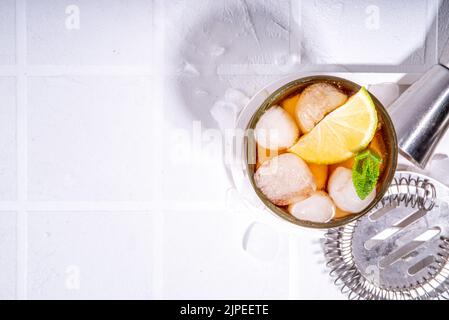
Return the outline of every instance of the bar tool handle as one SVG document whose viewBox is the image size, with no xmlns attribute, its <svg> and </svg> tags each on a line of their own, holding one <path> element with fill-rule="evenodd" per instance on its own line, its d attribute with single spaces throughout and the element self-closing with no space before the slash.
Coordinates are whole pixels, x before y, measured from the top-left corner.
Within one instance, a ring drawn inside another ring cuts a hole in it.
<svg viewBox="0 0 449 320">
<path fill-rule="evenodd" d="M 441 65 L 435 65 L 400 96 L 391 106 L 389 110 L 397 135 L 398 139 L 399 152 L 414 164 L 421 168 L 426 166 L 436 146 L 446 130 L 449 124 L 449 70 Z"/>
</svg>

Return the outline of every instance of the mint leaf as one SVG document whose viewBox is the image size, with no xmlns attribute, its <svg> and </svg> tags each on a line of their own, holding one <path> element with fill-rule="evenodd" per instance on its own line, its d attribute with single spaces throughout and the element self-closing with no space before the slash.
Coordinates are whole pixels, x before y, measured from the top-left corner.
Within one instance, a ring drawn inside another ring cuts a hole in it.
<svg viewBox="0 0 449 320">
<path fill-rule="evenodd" d="M 357 154 L 355 158 L 355 162 L 352 169 L 352 180 L 357 194 L 360 199 L 365 199 L 372 191 L 375 187 L 377 183 L 379 176 L 380 170 L 380 166 L 382 159 L 378 154 L 371 150 L 367 149 Z"/>
</svg>

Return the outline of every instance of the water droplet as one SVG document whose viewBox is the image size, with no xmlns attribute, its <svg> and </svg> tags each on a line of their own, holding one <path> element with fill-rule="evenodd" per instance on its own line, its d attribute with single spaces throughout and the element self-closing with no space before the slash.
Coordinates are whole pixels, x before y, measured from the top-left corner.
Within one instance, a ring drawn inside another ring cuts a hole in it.
<svg viewBox="0 0 449 320">
<path fill-rule="evenodd" d="M 201 89 L 200 89 L 196 89 L 195 91 L 195 95 L 200 96 L 206 96 L 210 94 L 205 90 Z"/>
<path fill-rule="evenodd" d="M 201 74 L 195 66 L 188 62 L 184 62 L 182 69 L 182 73 L 185 75 L 193 77 L 199 76 Z"/>
<path fill-rule="evenodd" d="M 227 50 L 223 47 L 219 46 L 213 46 L 210 50 L 210 55 L 216 57 L 223 55 L 226 51 Z"/>
</svg>

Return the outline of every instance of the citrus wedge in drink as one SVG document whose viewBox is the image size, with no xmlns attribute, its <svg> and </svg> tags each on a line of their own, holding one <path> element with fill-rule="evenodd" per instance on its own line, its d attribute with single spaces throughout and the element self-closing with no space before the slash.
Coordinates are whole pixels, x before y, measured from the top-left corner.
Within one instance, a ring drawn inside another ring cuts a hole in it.
<svg viewBox="0 0 449 320">
<path fill-rule="evenodd" d="M 378 120 L 376 108 L 367 90 L 362 87 L 358 92 L 348 99 L 346 103 L 330 113 L 313 128 L 309 133 L 302 136 L 288 151 L 296 154 L 307 162 L 322 164 L 335 164 L 346 160 L 352 157 L 359 151 L 365 148 L 373 138 L 377 128 Z"/>
</svg>

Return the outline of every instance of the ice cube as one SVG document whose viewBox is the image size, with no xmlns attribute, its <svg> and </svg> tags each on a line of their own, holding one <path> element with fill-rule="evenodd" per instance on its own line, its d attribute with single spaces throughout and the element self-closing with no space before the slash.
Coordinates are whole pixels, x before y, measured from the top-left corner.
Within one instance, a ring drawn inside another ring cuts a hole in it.
<svg viewBox="0 0 449 320">
<path fill-rule="evenodd" d="M 235 122 L 239 111 L 239 107 L 233 103 L 226 101 L 220 100 L 215 102 L 210 112 L 213 118 L 216 122 L 218 124 L 219 128 L 223 130 L 228 129 L 233 129 L 235 126 Z"/>
<path fill-rule="evenodd" d="M 227 129 L 232 129 L 234 128 L 237 117 L 240 112 L 246 105 L 249 101 L 249 97 L 245 95 L 242 91 L 232 88 L 228 88 L 225 92 L 223 100 L 219 100 L 215 102 L 210 112 L 212 116 L 222 130 Z"/>
<path fill-rule="evenodd" d="M 248 96 L 241 91 L 233 88 L 228 88 L 225 93 L 225 100 L 234 104 L 239 108 L 238 112 L 239 111 L 245 107 L 249 101 L 250 100 Z"/>
</svg>

